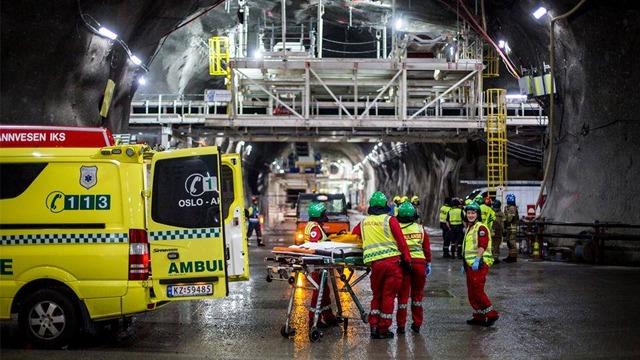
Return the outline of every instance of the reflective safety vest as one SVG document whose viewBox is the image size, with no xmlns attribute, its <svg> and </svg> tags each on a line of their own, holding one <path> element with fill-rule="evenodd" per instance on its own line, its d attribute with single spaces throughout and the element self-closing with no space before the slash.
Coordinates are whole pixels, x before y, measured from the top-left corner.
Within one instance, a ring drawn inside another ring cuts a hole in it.
<svg viewBox="0 0 640 360">
<path fill-rule="evenodd" d="M 414 222 L 402 227 L 402 231 L 407 244 L 410 251 L 410 255 L 412 259 L 426 259 L 423 249 L 424 228 L 419 224 Z"/>
<path fill-rule="evenodd" d="M 448 213 L 449 219 L 449 223 L 452 225 L 462 225 L 463 223 L 463 219 L 462 214 L 463 216 L 463 210 L 457 207 L 456 208 L 452 208 Z"/>
<path fill-rule="evenodd" d="M 495 211 L 490 207 L 484 204 L 480 205 L 481 210 L 482 222 L 487 226 L 490 231 L 492 230 L 493 223 L 495 220 Z"/>
<path fill-rule="evenodd" d="M 251 222 L 259 222 L 259 218 L 260 212 L 257 206 L 252 204 L 249 208 L 248 210 L 249 220 Z"/>
<path fill-rule="evenodd" d="M 316 226 L 320 229 L 321 234 L 321 238 L 317 241 L 327 241 L 328 239 L 327 235 L 326 235 L 321 226 L 317 222 L 313 221 L 308 221 L 305 227 L 304 232 L 304 241 L 306 242 L 310 242 L 312 237 L 311 236 L 312 229 Z"/>
<path fill-rule="evenodd" d="M 439 221 L 442 222 L 446 222 L 446 218 L 448 213 L 452 208 L 451 207 L 447 205 L 443 205 L 440 209 L 439 217 Z"/>
<path fill-rule="evenodd" d="M 375 261 L 401 255 L 394 237 L 391 231 L 389 222 L 391 217 L 385 213 L 380 215 L 368 215 L 360 224 L 363 243 L 363 258 L 365 265 Z"/>
<path fill-rule="evenodd" d="M 486 226 L 484 223 L 477 221 L 474 225 L 467 229 L 464 240 L 464 244 L 463 251 L 465 262 L 470 266 L 472 265 L 477 255 L 478 245 L 478 231 L 481 225 Z M 487 234 L 489 239 L 487 247 L 484 252 L 482 258 L 483 262 L 489 266 L 491 266 L 494 261 L 491 250 L 492 248 L 492 243 L 491 234 L 489 230 Z"/>
</svg>

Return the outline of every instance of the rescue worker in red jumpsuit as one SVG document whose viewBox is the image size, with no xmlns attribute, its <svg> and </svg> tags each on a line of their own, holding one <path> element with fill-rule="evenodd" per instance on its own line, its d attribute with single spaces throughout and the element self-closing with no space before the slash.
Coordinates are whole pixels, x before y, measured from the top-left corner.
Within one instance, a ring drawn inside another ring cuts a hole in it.
<svg viewBox="0 0 640 360">
<path fill-rule="evenodd" d="M 326 215 L 326 206 L 321 202 L 315 202 L 309 205 L 308 212 L 309 219 L 304 231 L 304 242 L 311 242 L 327 241 L 328 237 L 323 230 L 321 224 L 327 220 Z M 321 312 L 319 315 L 319 320 L 317 325 L 320 329 L 338 325 L 338 322 L 332 311 L 330 292 L 327 278 L 322 292 L 321 305 Z M 311 308 L 315 307 L 318 299 L 319 289 L 314 289 L 312 293 L 311 304 Z M 316 271 L 311 273 L 312 279 L 319 285 L 322 278 L 320 272 Z M 309 326 L 312 326 L 315 313 L 310 309 L 308 313 L 309 319 Z"/>
<path fill-rule="evenodd" d="M 429 236 L 424 230 L 423 226 L 416 222 L 417 217 L 417 213 L 413 205 L 409 201 L 400 205 L 397 217 L 410 252 L 411 260 L 411 273 L 403 277 L 403 282 L 398 296 L 397 325 L 397 334 L 404 334 L 407 317 L 409 302 L 409 298 L 411 298 L 411 313 L 413 322 L 411 328 L 415 333 L 419 333 L 423 320 L 423 303 L 422 303 L 426 281 L 426 277 L 431 275 L 431 256 Z"/>
<path fill-rule="evenodd" d="M 468 223 L 463 244 L 464 266 L 468 291 L 469 302 L 474 311 L 472 319 L 467 320 L 467 324 L 471 325 L 492 326 L 499 317 L 498 313 L 493 308 L 491 302 L 484 290 L 487 275 L 489 268 L 493 263 L 491 234 L 488 227 L 481 220 L 481 210 L 479 205 L 475 202 L 465 206 L 465 211 Z"/>
<path fill-rule="evenodd" d="M 370 277 L 372 292 L 371 310 L 369 316 L 369 321 L 372 339 L 384 339 L 393 338 L 394 334 L 389 329 L 392 323 L 394 305 L 394 301 L 402 284 L 403 278 L 403 270 L 408 274 L 411 270 L 411 259 L 407 245 L 398 220 L 394 217 L 388 215 L 389 209 L 387 205 L 387 198 L 383 193 L 378 191 L 371 196 L 369 203 L 368 216 L 353 228 L 352 233 L 361 237 L 363 242 L 363 250 L 364 264 L 371 264 L 371 273 Z"/>
</svg>

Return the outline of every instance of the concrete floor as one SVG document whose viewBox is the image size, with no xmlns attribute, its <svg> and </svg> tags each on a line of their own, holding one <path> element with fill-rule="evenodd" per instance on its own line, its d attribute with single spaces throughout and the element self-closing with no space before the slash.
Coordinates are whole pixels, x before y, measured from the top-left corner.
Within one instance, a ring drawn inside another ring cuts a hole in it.
<svg viewBox="0 0 640 360">
<path fill-rule="evenodd" d="M 105 332 L 83 339 L 81 343 L 63 351 L 42 351 L 26 349 L 21 345 L 14 324 L 2 325 L 0 355 L 2 359 L 46 358 L 51 359 L 86 358 L 97 359 L 154 357 L 159 358 L 258 358 L 265 359 L 298 358 L 302 359 L 321 358 L 375 359 L 392 358 L 485 358 L 490 359 L 575 358 L 640 358 L 640 268 L 591 266 L 562 263 L 521 261 L 516 264 L 501 264 L 491 268 L 487 290 L 502 318 L 492 328 L 469 327 L 464 321 L 472 314 L 467 302 L 464 278 L 460 271 L 460 262 L 441 259 L 441 252 L 435 252 L 432 277 L 426 288 L 426 322 L 420 335 L 408 333 L 391 340 L 370 340 L 368 326 L 358 320 L 351 320 L 346 335 L 336 328 L 326 332 L 320 343 L 310 343 L 307 334 L 305 301 L 309 292 L 301 291 L 296 297 L 295 322 L 298 332 L 292 339 L 285 339 L 280 334 L 286 311 L 289 288 L 286 282 L 266 283 L 263 258 L 269 254 L 269 249 L 251 246 L 251 281 L 231 284 L 230 297 L 214 301 L 196 301 L 171 304 L 159 310 L 138 316 L 128 332 L 117 334 Z M 370 297 L 367 279 L 357 290 L 367 308 Z M 267 244 L 277 244 L 280 238 L 292 238 L 287 234 L 269 236 Z M 433 249 L 440 246 L 434 238 Z"/>
</svg>

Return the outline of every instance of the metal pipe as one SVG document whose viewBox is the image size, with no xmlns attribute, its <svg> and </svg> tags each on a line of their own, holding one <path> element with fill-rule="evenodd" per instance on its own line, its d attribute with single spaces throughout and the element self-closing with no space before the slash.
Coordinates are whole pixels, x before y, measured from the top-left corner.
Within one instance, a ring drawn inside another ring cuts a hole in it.
<svg viewBox="0 0 640 360">
<path fill-rule="evenodd" d="M 323 43 L 322 45 L 323 37 L 323 20 L 324 8 L 323 1 L 319 0 L 318 4 L 317 15 L 317 44 L 316 48 L 317 52 L 317 58 L 322 58 L 323 48 Z"/>
<path fill-rule="evenodd" d="M 283 58 L 286 58 L 286 0 L 281 0 L 281 18 L 282 16 L 281 23 L 282 23 L 281 30 L 281 34 L 282 38 L 281 38 L 283 49 Z"/>
</svg>

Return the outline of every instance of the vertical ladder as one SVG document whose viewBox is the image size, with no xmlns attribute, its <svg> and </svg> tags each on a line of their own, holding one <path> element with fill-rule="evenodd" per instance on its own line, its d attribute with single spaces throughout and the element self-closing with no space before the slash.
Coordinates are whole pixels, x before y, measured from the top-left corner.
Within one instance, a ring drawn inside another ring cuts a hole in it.
<svg viewBox="0 0 640 360">
<path fill-rule="evenodd" d="M 229 77 L 230 73 L 228 68 L 230 56 L 229 50 L 229 38 L 222 36 L 212 36 L 209 40 L 209 74 L 212 76 L 224 76 Z"/>
<path fill-rule="evenodd" d="M 484 47 L 483 56 L 483 62 L 485 66 L 481 75 L 485 78 L 499 77 L 499 62 L 500 60 L 496 51 L 494 47 L 488 44 Z"/>
<path fill-rule="evenodd" d="M 487 182 L 489 196 L 496 197 L 496 199 L 503 201 L 503 193 L 506 188 L 507 174 L 507 149 L 506 126 L 506 89 L 487 89 L 485 93 L 486 98 L 485 102 L 487 110 L 486 123 L 487 145 Z"/>
</svg>

